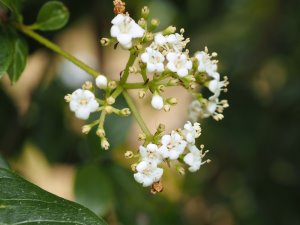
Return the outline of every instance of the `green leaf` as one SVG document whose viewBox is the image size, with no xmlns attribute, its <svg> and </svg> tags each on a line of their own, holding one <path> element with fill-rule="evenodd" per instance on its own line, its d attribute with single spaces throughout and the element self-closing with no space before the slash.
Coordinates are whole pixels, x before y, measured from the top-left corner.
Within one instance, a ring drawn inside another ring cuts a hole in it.
<svg viewBox="0 0 300 225">
<path fill-rule="evenodd" d="M 8 72 L 11 82 L 14 83 L 19 79 L 22 73 L 25 68 L 27 59 L 28 52 L 28 48 L 27 44 L 24 40 L 19 37 L 14 37 L 12 40 L 13 48 L 12 61 L 9 67 L 7 72 Z"/>
<path fill-rule="evenodd" d="M 9 168 L 9 167 L 7 163 L 1 155 L 0 153 L 0 168 L 10 169 Z"/>
<path fill-rule="evenodd" d="M 32 28 L 41 30 L 45 31 L 52 30 L 56 30 L 61 28 L 68 22 L 69 16 L 69 12 L 67 8 L 65 7 L 63 3 L 56 1 L 51 1 L 46 3 L 45 3 L 40 10 L 37 19 L 36 23 L 32 26 Z"/>
<path fill-rule="evenodd" d="M 101 168 L 96 165 L 91 164 L 81 167 L 77 172 L 75 183 L 75 193 L 76 201 L 81 204 L 85 206 L 94 212 L 98 215 L 102 216 L 106 214 L 111 207 L 113 202 L 112 197 L 112 188 L 109 177 L 107 175 L 105 168 Z"/>
<path fill-rule="evenodd" d="M 22 0 L 0 0 L 0 4 L 1 3 L 5 6 L 10 10 L 11 10 L 14 15 L 16 18 L 18 22 L 22 22 L 23 19 L 21 13 L 20 13 L 22 2 Z"/>
<path fill-rule="evenodd" d="M 0 168 L 0 224 L 42 224 L 47 225 L 52 224 L 79 225 L 77 224 L 92 225 L 105 225 L 106 223 L 100 218 L 86 208 L 75 203 L 64 199 L 49 193 L 23 179 L 17 175 L 6 169 Z"/>
<path fill-rule="evenodd" d="M 7 33 L 1 23 L 0 24 L 0 64 L 0 79 L 6 72 L 11 62 L 13 53 L 13 47 L 9 37 Z"/>
</svg>

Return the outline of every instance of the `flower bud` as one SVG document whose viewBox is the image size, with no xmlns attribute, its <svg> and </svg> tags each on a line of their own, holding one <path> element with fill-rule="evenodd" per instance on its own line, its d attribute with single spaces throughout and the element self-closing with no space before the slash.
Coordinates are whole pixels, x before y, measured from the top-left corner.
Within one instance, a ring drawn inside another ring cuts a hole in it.
<svg viewBox="0 0 300 225">
<path fill-rule="evenodd" d="M 115 103 L 115 98 L 111 96 L 107 98 L 106 101 L 109 105 L 111 105 Z"/>
<path fill-rule="evenodd" d="M 151 101 L 151 104 L 154 109 L 160 110 L 164 107 L 164 103 L 163 99 L 160 95 L 156 94 L 154 94 Z"/>
<path fill-rule="evenodd" d="M 147 19 L 150 11 L 148 7 L 146 6 L 144 6 L 141 11 L 141 16 L 145 19 Z"/>
<path fill-rule="evenodd" d="M 147 34 L 146 32 L 145 38 L 148 42 L 152 41 L 154 38 L 154 37 L 153 33 L 148 32 Z"/>
<path fill-rule="evenodd" d="M 134 172 L 136 172 L 136 169 L 137 163 L 131 165 L 131 170 Z"/>
<path fill-rule="evenodd" d="M 115 81 L 109 81 L 108 84 L 109 89 L 113 90 L 114 89 L 117 87 L 117 82 Z"/>
<path fill-rule="evenodd" d="M 147 24 L 144 18 L 142 18 L 138 21 L 138 25 L 140 25 L 144 30 L 146 28 L 146 24 Z"/>
<path fill-rule="evenodd" d="M 138 135 L 138 140 L 141 141 L 147 140 L 145 139 L 147 138 L 146 134 L 143 133 Z"/>
<path fill-rule="evenodd" d="M 144 90 L 140 90 L 138 93 L 139 98 L 142 99 L 145 97 L 146 93 Z"/>
<path fill-rule="evenodd" d="M 164 92 L 165 88 L 165 85 L 159 85 L 158 88 L 159 92 Z"/>
<path fill-rule="evenodd" d="M 165 112 L 169 112 L 171 107 L 169 106 L 171 105 L 165 104 L 167 105 L 163 105 L 165 106 L 163 107 Z"/>
<path fill-rule="evenodd" d="M 123 116 L 128 116 L 132 113 L 131 112 L 129 108 L 122 108 L 124 109 L 120 110 L 120 115 Z"/>
<path fill-rule="evenodd" d="M 105 137 L 105 133 L 104 129 L 100 128 L 98 128 L 96 132 L 97 136 L 101 137 L 99 138 L 104 138 Z"/>
<path fill-rule="evenodd" d="M 71 100 L 71 94 L 67 94 L 64 98 L 64 99 L 68 104 Z"/>
<path fill-rule="evenodd" d="M 152 19 L 150 23 L 151 27 L 152 30 L 158 27 L 160 23 L 159 20 L 155 19 Z"/>
<path fill-rule="evenodd" d="M 165 130 L 165 125 L 163 124 L 159 124 L 158 129 L 157 127 L 157 132 L 160 133 L 164 132 Z"/>
<path fill-rule="evenodd" d="M 93 85 L 91 81 L 87 81 L 82 85 L 82 89 L 87 90 L 91 90 L 93 87 Z"/>
<path fill-rule="evenodd" d="M 124 155 L 126 159 L 129 159 L 133 157 L 134 155 L 132 151 L 126 151 Z"/>
<path fill-rule="evenodd" d="M 111 40 L 107 38 L 101 38 L 100 42 L 102 46 L 108 46 L 111 42 Z"/>
<path fill-rule="evenodd" d="M 108 150 L 110 146 L 110 145 L 106 138 L 101 138 L 101 147 L 106 150 Z"/>
<path fill-rule="evenodd" d="M 84 134 L 88 134 L 90 132 L 91 128 L 91 126 L 89 125 L 84 125 L 82 128 L 82 133 Z"/>
<path fill-rule="evenodd" d="M 176 27 L 172 26 L 167 27 L 163 32 L 163 35 L 168 35 L 172 34 L 176 32 Z"/>
<path fill-rule="evenodd" d="M 171 79 L 168 83 L 168 85 L 173 86 L 177 86 L 179 84 L 179 80 L 177 79 Z"/>
<path fill-rule="evenodd" d="M 111 114 L 114 110 L 112 109 L 115 109 L 111 106 L 105 106 L 105 108 L 104 109 L 107 114 Z"/>
<path fill-rule="evenodd" d="M 185 175 L 185 169 L 182 167 L 178 167 L 180 168 L 177 168 L 178 173 L 181 175 Z"/>
<path fill-rule="evenodd" d="M 106 89 L 107 87 L 108 82 L 106 76 L 102 75 L 98 75 L 100 76 L 97 76 L 96 80 L 96 84 L 98 88 L 102 89 Z"/>
<path fill-rule="evenodd" d="M 176 105 L 178 102 L 176 98 L 170 98 L 166 101 L 171 105 Z"/>
</svg>

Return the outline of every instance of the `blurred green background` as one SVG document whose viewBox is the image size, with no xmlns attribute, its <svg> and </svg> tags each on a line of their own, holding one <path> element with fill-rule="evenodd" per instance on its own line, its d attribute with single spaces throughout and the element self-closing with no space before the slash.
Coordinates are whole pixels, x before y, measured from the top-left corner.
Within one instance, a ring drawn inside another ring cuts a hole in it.
<svg viewBox="0 0 300 225">
<path fill-rule="evenodd" d="M 29 143 L 37 147 L 52 164 L 59 163 L 77 166 L 75 186 L 75 199 L 105 218 L 110 224 L 139 225 L 231 225 L 235 224 L 252 225 L 293 225 L 300 224 L 300 89 L 300 76 L 299 72 L 300 58 L 300 1 L 266 0 L 175 0 L 153 1 L 127 0 L 127 8 L 133 18 L 138 18 L 141 7 L 146 4 L 150 6 L 151 17 L 160 18 L 162 27 L 172 24 L 186 29 L 186 35 L 192 39 L 189 48 L 193 52 L 208 46 L 209 50 L 218 52 L 220 74 L 228 75 L 230 81 L 229 92 L 221 97 L 228 99 L 230 106 L 225 112 L 225 119 L 219 123 L 209 119 L 202 122 L 203 133 L 200 139 L 211 151 L 210 156 L 213 162 L 196 173 L 188 175 L 179 181 L 179 175 L 174 175 L 173 181 L 166 185 L 166 193 L 175 185 L 173 192 L 176 197 L 167 194 L 152 195 L 138 184 L 134 180 L 127 164 L 116 158 L 114 152 L 124 152 L 124 142 L 132 119 L 112 118 L 106 123 L 113 150 L 105 152 L 99 149 L 99 141 L 93 134 L 85 138 L 71 127 L 71 115 L 62 97 L 74 89 L 65 86 L 60 79 L 41 79 L 32 91 L 29 105 L 25 112 L 20 112 L 9 92 L 1 84 L 0 97 L 1 106 L 0 115 L 0 151 L 8 159 L 14 161 Z M 111 1 L 91 1 L 64 0 L 71 13 L 71 20 L 66 29 L 86 17 L 92 24 L 97 42 L 101 36 L 108 36 L 113 7 Z M 44 1 L 26 0 L 24 11 L 25 22 L 30 23 L 34 21 L 37 11 Z M 28 38 L 31 54 L 41 47 Z M 52 54 L 44 72 L 47 74 L 55 57 Z M 52 40 L 57 33 L 42 33 Z M 99 45 L 99 56 L 103 54 Z M 125 103 L 120 99 L 120 105 Z"/>
</svg>

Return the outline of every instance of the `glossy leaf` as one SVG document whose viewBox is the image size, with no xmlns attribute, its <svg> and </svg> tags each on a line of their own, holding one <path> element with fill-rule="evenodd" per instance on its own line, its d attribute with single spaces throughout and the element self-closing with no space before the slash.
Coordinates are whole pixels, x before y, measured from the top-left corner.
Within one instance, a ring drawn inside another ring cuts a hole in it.
<svg viewBox="0 0 300 225">
<path fill-rule="evenodd" d="M 93 165 L 89 165 L 79 168 L 77 174 L 75 184 L 75 191 L 76 201 L 81 204 L 85 206 L 94 212 L 98 215 L 105 215 L 108 211 L 112 205 L 112 187 L 109 178 L 104 170 L 104 168 L 100 168 L 99 166 L 91 164 Z"/>
<path fill-rule="evenodd" d="M 70 225 L 74 224 L 97 225 L 105 225 L 106 223 L 89 210 L 75 203 L 66 200 L 49 193 L 23 179 L 17 175 L 6 169 L 0 168 L 0 224 L 63 224 Z"/>
<path fill-rule="evenodd" d="M 0 55 L 0 78 L 4 75 L 8 68 L 11 62 L 12 58 L 13 51 L 13 47 L 9 37 L 6 32 L 4 27 L 0 23 L 0 50 L 1 48 Z"/>
<path fill-rule="evenodd" d="M 68 22 L 69 16 L 69 12 L 67 8 L 65 7 L 63 3 L 56 1 L 51 1 L 46 3 L 45 3 L 40 10 L 37 19 L 36 23 L 33 26 L 34 29 L 37 29 L 45 31 L 50 30 L 56 30 L 61 28 Z"/>
<path fill-rule="evenodd" d="M 0 0 L 0 4 L 1 3 L 5 6 L 10 10 L 11 10 L 14 16 L 16 17 L 17 21 L 21 22 L 23 20 L 20 11 L 22 3 L 22 0 Z"/>
</svg>

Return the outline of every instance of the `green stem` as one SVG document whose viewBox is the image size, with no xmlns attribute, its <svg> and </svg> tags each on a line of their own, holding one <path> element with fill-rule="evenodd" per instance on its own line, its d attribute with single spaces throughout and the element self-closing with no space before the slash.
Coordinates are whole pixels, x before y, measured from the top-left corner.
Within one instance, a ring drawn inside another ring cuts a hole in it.
<svg viewBox="0 0 300 225">
<path fill-rule="evenodd" d="M 27 26 L 15 23 L 14 22 L 14 27 L 18 29 L 20 31 L 32 38 L 46 47 L 57 53 L 73 63 L 94 77 L 97 77 L 100 73 L 87 65 L 78 59 L 67 52 L 63 50 L 57 45 L 40 35 L 32 30 Z"/>
<path fill-rule="evenodd" d="M 118 86 L 114 91 L 111 96 L 116 99 L 122 92 L 123 91 L 123 87 L 122 86 Z"/>
<path fill-rule="evenodd" d="M 141 89 L 146 87 L 145 83 L 143 82 L 141 83 L 127 83 L 123 85 L 123 88 L 126 89 Z"/>
<path fill-rule="evenodd" d="M 123 95 L 127 103 L 139 125 L 142 130 L 146 135 L 147 137 L 151 137 L 152 136 L 151 133 L 148 128 L 141 116 L 136 107 L 133 101 L 126 90 L 124 90 L 123 93 Z"/>
<path fill-rule="evenodd" d="M 120 84 L 122 85 L 126 82 L 129 75 L 129 69 L 133 64 L 136 58 L 135 52 L 133 51 L 131 51 L 130 54 L 130 56 L 127 63 L 126 67 L 122 76 L 120 80 Z"/>
</svg>

